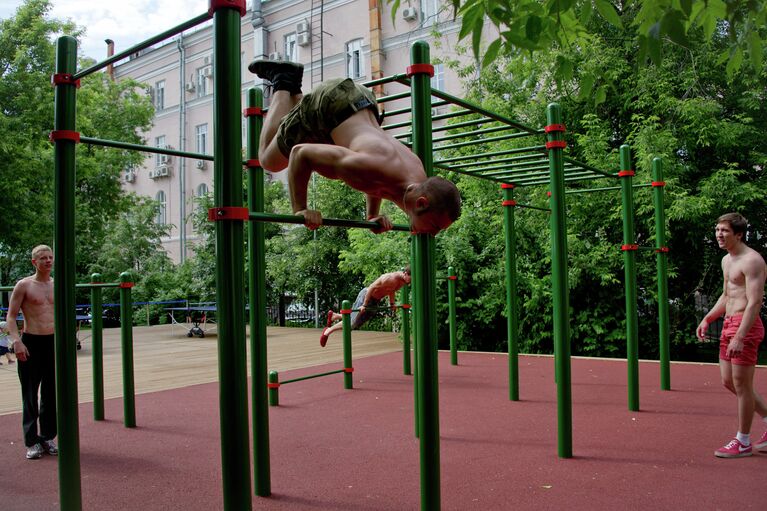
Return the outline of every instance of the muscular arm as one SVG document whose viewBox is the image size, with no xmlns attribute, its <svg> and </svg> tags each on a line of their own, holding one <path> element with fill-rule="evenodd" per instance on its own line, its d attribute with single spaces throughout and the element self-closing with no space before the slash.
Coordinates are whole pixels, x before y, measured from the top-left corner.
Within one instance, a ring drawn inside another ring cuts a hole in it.
<svg viewBox="0 0 767 511">
<path fill-rule="evenodd" d="M 20 361 L 25 361 L 28 355 L 28 351 L 21 341 L 16 319 L 21 309 L 22 304 L 26 295 L 27 281 L 21 280 L 15 286 L 10 299 L 7 317 L 7 324 L 11 341 L 16 355 Z"/>
</svg>

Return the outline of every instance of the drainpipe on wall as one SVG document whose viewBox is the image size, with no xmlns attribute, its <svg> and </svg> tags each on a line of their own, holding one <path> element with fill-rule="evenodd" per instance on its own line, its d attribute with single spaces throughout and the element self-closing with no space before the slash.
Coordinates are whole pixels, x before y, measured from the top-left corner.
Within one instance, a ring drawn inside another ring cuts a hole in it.
<svg viewBox="0 0 767 511">
<path fill-rule="evenodd" d="M 185 76 L 185 51 L 183 39 L 183 35 L 180 35 L 177 44 L 179 56 L 179 150 L 186 151 L 186 116 L 184 80 Z M 184 263 L 186 256 L 186 201 L 185 170 L 186 162 L 186 158 L 179 158 L 179 192 L 180 196 L 179 205 L 180 210 L 179 233 L 180 251 L 179 262 Z"/>
<path fill-rule="evenodd" d="M 113 57 L 114 53 L 114 41 L 110 39 L 105 39 L 107 46 L 107 58 Z M 106 73 L 109 78 L 114 82 L 114 71 L 113 64 L 109 64 L 106 68 Z"/>
</svg>

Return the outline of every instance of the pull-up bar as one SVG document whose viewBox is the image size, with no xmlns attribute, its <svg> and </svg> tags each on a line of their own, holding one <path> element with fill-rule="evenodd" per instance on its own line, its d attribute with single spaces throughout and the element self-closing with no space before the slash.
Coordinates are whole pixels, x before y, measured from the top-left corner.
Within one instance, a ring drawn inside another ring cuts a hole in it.
<svg viewBox="0 0 767 511">
<path fill-rule="evenodd" d="M 619 186 L 613 187 L 607 187 L 584 189 L 580 190 L 580 189 L 569 190 L 564 193 L 568 194 L 587 193 L 605 191 L 620 190 L 623 188 Z M 631 188 L 637 188 L 652 187 L 652 184 L 648 183 L 642 184 L 634 184 Z"/>
<path fill-rule="evenodd" d="M 260 222 L 271 222 L 282 223 L 299 224 L 303 225 L 305 222 L 304 217 L 296 215 L 276 214 L 256 212 L 250 212 L 248 216 L 248 220 Z M 370 221 L 353 220 L 329 218 L 322 218 L 322 225 L 332 227 L 363 228 L 369 229 L 381 227 L 379 223 Z M 394 225 L 392 230 L 396 231 L 409 232 L 411 231 L 410 227 L 405 225 Z"/>
</svg>

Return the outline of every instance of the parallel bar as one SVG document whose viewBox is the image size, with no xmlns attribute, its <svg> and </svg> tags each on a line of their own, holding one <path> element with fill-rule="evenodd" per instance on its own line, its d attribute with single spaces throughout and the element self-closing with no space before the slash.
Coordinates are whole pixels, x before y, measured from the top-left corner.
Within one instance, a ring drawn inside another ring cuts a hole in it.
<svg viewBox="0 0 767 511">
<path fill-rule="evenodd" d="M 282 385 L 312 379 L 326 376 L 345 372 L 343 368 L 336 370 L 320 373 L 304 376 L 278 382 Z"/>
<path fill-rule="evenodd" d="M 225 511 L 248 511 L 252 510 L 247 373 L 247 356 L 244 309 L 244 251 L 243 220 L 215 221 L 216 249 L 216 291 L 219 318 L 218 330 L 219 394 L 223 507 Z M 214 129 L 213 133 L 214 161 L 214 206 L 219 207 L 243 207 L 241 102 L 241 16 L 235 8 L 221 7 L 214 12 Z"/>
<path fill-rule="evenodd" d="M 534 165 L 548 163 L 548 160 L 539 154 L 529 154 L 515 157 L 492 160 L 485 160 L 468 163 L 453 165 L 454 168 L 461 168 L 476 167 L 496 165 L 506 165 L 506 168 L 515 168 L 521 165 L 525 165 L 530 164 Z M 527 161 L 529 160 L 536 160 L 534 161 Z"/>
<path fill-rule="evenodd" d="M 524 209 L 530 209 L 543 211 L 550 212 L 551 210 L 550 208 L 540 207 L 531 205 L 523 204 L 518 204 L 514 207 L 516 207 Z"/>
<path fill-rule="evenodd" d="M 79 283 L 74 286 L 77 288 L 93 289 L 96 288 L 116 288 L 120 287 L 120 283 L 98 283 L 93 282 L 89 283 Z"/>
<path fill-rule="evenodd" d="M 670 375 L 670 348 L 668 282 L 667 265 L 668 253 L 658 250 L 656 254 L 656 265 L 658 293 L 659 350 L 660 354 L 661 384 L 661 390 L 671 390 Z M 664 200 L 664 186 L 653 186 L 653 198 L 655 213 L 655 242 L 658 247 L 666 247 L 666 236 Z M 663 160 L 657 156 L 652 162 L 653 180 L 658 183 L 663 182 Z"/>
<path fill-rule="evenodd" d="M 549 162 L 546 160 L 540 164 L 538 161 L 532 162 L 527 162 L 514 165 L 494 165 L 474 170 L 477 172 L 483 172 L 483 175 L 490 176 L 504 176 L 510 178 L 523 178 L 534 177 L 542 175 L 546 175 L 549 168 Z M 564 167 L 565 171 L 577 169 L 575 167 L 565 164 Z M 528 171 L 531 174 L 523 174 Z"/>
<path fill-rule="evenodd" d="M 632 411 L 639 411 L 639 370 L 638 337 L 637 284 L 635 250 L 623 250 L 626 317 L 628 389 L 628 408 Z M 635 243 L 634 215 L 634 206 L 632 184 L 633 176 L 621 177 L 622 195 L 623 243 L 627 245 Z M 620 161 L 621 169 L 626 170 L 632 168 L 632 163 L 630 147 L 625 144 L 620 147 Z"/>
<path fill-rule="evenodd" d="M 74 140 L 59 139 L 54 142 L 54 276 L 54 310 L 56 390 L 56 408 L 59 445 L 58 465 L 59 498 L 62 511 L 78 511 L 82 508 L 77 377 L 75 274 L 75 163 L 76 149 Z M 74 84 L 61 84 L 55 87 L 54 130 L 76 131 L 76 89 Z M 55 73 L 74 74 L 76 69 L 77 43 L 72 36 L 62 36 L 57 39 Z"/>
<path fill-rule="evenodd" d="M 399 93 L 377 98 L 377 101 L 379 104 L 384 103 L 391 101 L 402 99 L 410 98 L 410 91 L 407 91 Z M 394 114 L 384 112 L 384 118 L 388 115 L 392 115 Z"/>
<path fill-rule="evenodd" d="M 262 222 L 249 222 L 248 227 L 248 259 L 249 265 L 248 282 L 250 310 L 249 317 L 250 327 L 252 419 L 253 427 L 252 433 L 254 470 L 253 477 L 255 495 L 263 497 L 271 495 L 269 428 L 267 373 L 266 293 L 265 226 Z M 249 209 L 250 213 L 263 212 L 265 207 L 264 188 L 264 170 L 260 167 L 249 168 L 248 177 L 248 187 Z M 258 149 L 263 120 L 262 116 L 248 116 L 247 121 L 247 138 L 246 159 L 258 159 Z M 248 92 L 248 107 L 263 107 L 263 91 L 259 88 L 251 88 Z"/>
<path fill-rule="evenodd" d="M 434 151 L 439 151 L 452 149 L 471 145 L 475 145 L 490 141 L 493 139 L 484 139 L 486 140 L 473 141 L 455 144 L 451 144 L 434 148 Z M 538 152 L 545 151 L 545 145 L 539 145 L 535 146 L 532 146 L 514 149 L 507 152 L 507 154 L 516 154 L 532 152 Z"/>
<path fill-rule="evenodd" d="M 490 122 L 495 122 L 494 120 L 486 117 L 482 117 L 482 118 L 450 124 L 446 124 L 441 126 L 436 126 L 431 129 L 433 133 L 466 127 L 473 126 Z"/>
<path fill-rule="evenodd" d="M 432 117 L 431 120 L 436 121 L 473 114 L 474 112 L 467 110 L 458 110 L 456 111 L 448 112 L 444 114 L 440 114 Z M 412 121 L 404 121 L 404 122 L 383 126 L 383 130 L 388 130 L 400 128 L 407 127 L 412 125 Z M 407 113 L 405 112 L 398 112 L 401 113 Z"/>
<path fill-rule="evenodd" d="M 263 222 L 270 222 L 297 224 L 304 225 L 304 220 L 303 216 L 280 214 L 251 212 L 249 216 L 250 221 Z M 375 228 L 379 226 L 376 222 L 328 218 L 322 218 L 322 226 L 337 227 L 362 228 Z M 394 225 L 392 230 L 396 231 L 409 232 L 411 227 L 403 225 Z"/>
<path fill-rule="evenodd" d="M 493 126 L 495 127 L 486 128 L 447 135 L 441 138 L 435 139 L 432 142 L 436 144 L 441 142 L 470 136 L 481 135 L 514 129 L 513 127 L 507 126 Z M 507 138 L 520 138 L 524 136 L 529 136 L 529 134 L 522 132 L 515 132 L 515 133 L 507 135 Z M 411 133 L 403 133 L 403 134 L 394 135 L 396 139 L 406 138 L 412 135 Z M 506 138 L 493 138 L 488 140 L 502 140 Z M 447 129 L 451 129 L 454 127 L 447 124 Z"/>
<path fill-rule="evenodd" d="M 484 179 L 486 180 L 500 183 L 505 181 L 504 179 L 494 178 L 489 178 L 482 175 L 478 175 L 471 172 L 459 169 L 455 169 L 445 165 L 438 164 L 434 164 L 434 167 L 464 175 L 471 176 L 480 179 Z"/>
<path fill-rule="evenodd" d="M 518 149 L 509 149 L 501 151 L 489 152 L 482 153 L 481 155 L 476 155 L 458 156 L 439 160 L 434 163 L 443 164 L 454 163 L 460 161 L 474 160 L 479 157 L 487 157 L 504 156 L 512 154 L 517 154 L 521 152 L 529 152 L 532 150 L 526 147 L 526 150 L 521 151 Z M 541 155 L 547 156 L 547 152 L 544 145 L 543 148 L 538 150 L 538 155 L 526 155 L 526 157 L 541 157 Z"/>
<path fill-rule="evenodd" d="M 75 74 L 73 78 L 78 79 L 84 77 L 108 66 L 108 65 L 123 59 L 139 51 L 196 26 L 210 19 L 209 15 L 207 12 L 181 24 L 122 51 L 105 60 L 95 64 Z"/>
<path fill-rule="evenodd" d="M 553 316 L 558 422 L 558 455 L 562 458 L 572 458 L 572 417 L 571 368 L 569 322 L 569 298 L 567 252 L 567 235 L 565 193 L 562 148 L 557 148 L 549 148 L 551 195 L 551 210 L 552 276 Z M 549 125 L 562 124 L 562 115 L 560 106 L 553 102 L 547 108 L 547 120 Z M 559 141 L 563 139 L 563 132 L 552 131 L 548 135 L 548 141 Z"/>
<path fill-rule="evenodd" d="M 621 190 L 623 187 L 617 186 L 615 187 L 607 187 L 584 189 L 573 189 L 566 192 L 568 194 L 587 193 L 596 192 L 617 190 Z M 652 185 L 648 183 L 642 184 L 635 184 L 631 187 L 635 189 L 640 188 L 651 187 Z"/>
<path fill-rule="evenodd" d="M 605 177 L 600 175 L 590 174 L 578 174 L 572 177 L 565 177 L 564 180 L 566 182 L 574 182 L 591 180 L 596 179 L 604 179 Z M 513 181 L 518 187 L 525 186 L 531 186 L 546 185 L 550 182 L 547 180 L 530 180 L 532 181 L 522 182 Z"/>
<path fill-rule="evenodd" d="M 210 161 L 214 161 L 214 156 L 206 154 L 183 151 L 172 149 L 154 147 L 138 144 L 100 139 L 90 137 L 80 136 L 81 143 L 138 151 L 157 154 L 163 154 L 198 159 Z"/>
<path fill-rule="evenodd" d="M 563 158 L 565 162 L 567 162 L 603 175 L 603 176 L 613 178 L 617 178 L 617 175 L 590 165 L 570 157 L 564 156 Z"/>
<path fill-rule="evenodd" d="M 413 112 L 411 107 L 403 107 L 403 108 L 387 111 L 384 112 L 384 118 L 392 117 Z M 409 97 L 410 92 L 406 92 L 392 96 L 385 97 L 388 98 L 392 98 L 399 99 L 403 97 Z M 450 103 L 444 101 L 437 102 L 433 102 L 432 107 L 444 106 Z M 403 121 L 407 127 L 410 125 L 412 121 Z M 395 125 L 388 125 L 384 127 L 385 129 L 389 128 Z M 379 103 L 381 102 L 381 99 L 378 99 Z"/>
<path fill-rule="evenodd" d="M 377 79 L 369 81 L 363 83 L 364 86 L 369 87 L 393 82 L 397 82 L 408 76 L 405 74 L 397 74 L 388 77 L 384 77 Z"/>
</svg>

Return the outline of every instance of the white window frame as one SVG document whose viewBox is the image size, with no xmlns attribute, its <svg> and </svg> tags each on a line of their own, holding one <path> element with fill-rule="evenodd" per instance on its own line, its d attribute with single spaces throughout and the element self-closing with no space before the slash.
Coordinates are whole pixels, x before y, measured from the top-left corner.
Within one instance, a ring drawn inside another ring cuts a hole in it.
<svg viewBox="0 0 767 511">
<path fill-rule="evenodd" d="M 431 77 L 431 88 L 434 90 L 445 91 L 445 78 L 444 65 L 440 63 L 433 66 L 434 70 L 434 76 Z M 438 98 L 432 98 L 435 100 Z"/>
<path fill-rule="evenodd" d="M 346 53 L 347 77 L 354 79 L 358 79 L 365 76 L 365 65 L 363 49 L 363 38 L 357 38 L 346 43 Z"/>
<path fill-rule="evenodd" d="M 166 80 L 160 80 L 155 83 L 155 94 L 154 98 L 155 108 L 158 112 L 165 109 L 165 88 Z"/>
<path fill-rule="evenodd" d="M 165 135 L 162 135 L 155 137 L 155 147 L 158 148 L 163 149 L 167 148 L 167 140 Z M 155 166 L 161 166 L 161 159 L 163 155 L 159 153 L 155 153 Z"/>
<path fill-rule="evenodd" d="M 438 15 L 442 8 L 442 0 L 421 0 L 422 23 L 430 25 L 437 23 Z"/>
<path fill-rule="evenodd" d="M 197 153 L 203 154 L 207 154 L 208 124 L 204 123 L 205 124 L 195 125 L 195 131 L 196 145 Z"/>
<path fill-rule="evenodd" d="M 199 98 L 208 95 L 208 81 L 205 75 L 205 69 L 209 66 L 202 66 L 204 67 L 197 68 L 195 73 L 196 79 L 195 87 L 196 97 Z"/>
<path fill-rule="evenodd" d="M 284 36 L 284 59 L 288 61 L 294 62 L 298 62 L 298 54 L 297 35 L 294 31 Z"/>
<path fill-rule="evenodd" d="M 158 205 L 157 213 L 155 219 L 155 223 L 159 225 L 167 225 L 167 198 L 165 193 L 163 190 L 159 190 L 155 195 L 155 199 Z"/>
<path fill-rule="evenodd" d="M 209 189 L 207 184 L 206 183 L 202 183 L 197 186 L 196 191 L 196 197 L 200 198 L 205 196 L 209 193 Z"/>
</svg>

